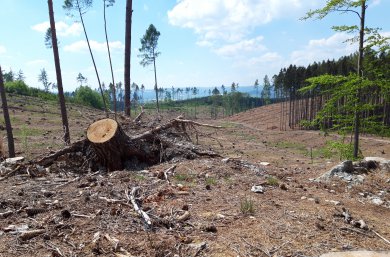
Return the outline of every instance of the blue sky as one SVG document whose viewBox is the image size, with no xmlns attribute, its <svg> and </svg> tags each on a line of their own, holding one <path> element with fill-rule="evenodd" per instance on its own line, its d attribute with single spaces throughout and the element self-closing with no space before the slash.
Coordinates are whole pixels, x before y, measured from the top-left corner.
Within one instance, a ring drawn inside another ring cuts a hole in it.
<svg viewBox="0 0 390 257">
<path fill-rule="evenodd" d="M 352 53 L 357 47 L 342 42 L 350 36 L 330 30 L 332 25 L 358 24 L 358 18 L 353 14 L 333 14 L 320 21 L 316 20 L 300 21 L 299 19 L 310 9 L 317 8 L 325 4 L 326 0 L 157 0 L 139 0 L 133 2 L 131 81 L 152 88 L 154 84 L 154 77 L 152 67 L 142 67 L 137 56 L 141 38 L 151 22 L 160 31 L 159 50 L 162 54 L 157 60 L 157 74 L 159 87 L 182 87 L 195 86 L 199 87 L 229 85 L 234 82 L 244 85 L 252 85 L 256 79 L 262 80 L 266 74 L 270 77 L 289 64 L 306 65 L 312 62 L 335 58 Z M 55 82 L 54 63 L 51 49 L 47 49 L 44 44 L 44 33 L 48 26 L 48 9 L 46 0 L 0 0 L 0 64 L 4 70 L 23 71 L 28 85 L 43 88 L 37 78 L 42 68 L 47 70 L 50 81 Z M 54 0 L 55 16 L 60 47 L 60 57 L 65 91 L 72 91 L 77 87 L 76 76 L 80 71 L 88 80 L 88 84 L 93 88 L 97 88 L 97 82 L 80 23 L 74 18 L 68 18 L 62 7 L 63 0 Z M 85 22 L 102 81 L 110 83 L 110 72 L 106 49 L 103 22 L 103 0 L 95 0 L 94 5 L 85 15 Z M 125 0 L 117 0 L 115 5 L 107 9 L 108 30 L 116 82 L 123 80 L 125 9 Z M 390 0 L 370 0 L 367 12 L 367 27 L 381 27 L 385 35 L 390 35 Z"/>
</svg>

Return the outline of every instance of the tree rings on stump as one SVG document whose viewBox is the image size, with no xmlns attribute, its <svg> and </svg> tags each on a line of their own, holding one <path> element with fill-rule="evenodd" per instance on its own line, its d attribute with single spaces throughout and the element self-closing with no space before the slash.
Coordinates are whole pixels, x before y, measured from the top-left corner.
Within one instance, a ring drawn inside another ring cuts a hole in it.
<svg viewBox="0 0 390 257">
<path fill-rule="evenodd" d="M 97 121 L 90 125 L 87 130 L 87 136 L 88 140 L 92 143 L 103 143 L 109 141 L 115 134 L 118 128 L 118 124 L 115 120 L 109 119 L 104 119 Z"/>
</svg>

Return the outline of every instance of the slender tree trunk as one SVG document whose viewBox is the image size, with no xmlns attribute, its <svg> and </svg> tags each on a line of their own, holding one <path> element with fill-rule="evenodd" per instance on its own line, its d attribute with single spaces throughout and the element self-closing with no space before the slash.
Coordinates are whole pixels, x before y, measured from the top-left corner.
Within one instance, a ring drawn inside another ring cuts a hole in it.
<svg viewBox="0 0 390 257">
<path fill-rule="evenodd" d="M 109 44 L 107 30 L 106 11 L 106 0 L 103 1 L 104 7 L 104 25 L 106 42 L 108 54 L 110 66 L 112 79 L 113 97 L 114 112 L 115 116 L 115 121 L 116 119 L 117 113 L 117 109 L 116 92 L 115 83 L 113 70 L 111 56 Z"/>
<path fill-rule="evenodd" d="M 9 115 L 6 97 L 4 83 L 1 66 L 0 67 L 0 92 L 2 104 L 4 118 L 6 126 L 7 134 L 8 145 L 8 149 L 9 157 L 15 157 L 15 151 L 13 135 L 11 123 Z"/>
<path fill-rule="evenodd" d="M 357 67 L 359 77 L 363 77 L 363 56 L 364 50 L 363 46 L 364 40 L 364 35 L 365 17 L 366 5 L 366 1 L 362 1 L 361 6 L 360 22 L 359 43 L 359 48 L 358 69 Z M 360 99 L 360 88 L 358 88 L 356 94 L 356 96 L 358 100 L 358 102 L 356 106 L 354 126 L 354 148 L 353 155 L 356 159 L 358 157 L 359 149 L 359 139 L 360 117 L 360 111 L 358 110 Z"/>
<path fill-rule="evenodd" d="M 80 18 L 85 36 L 90 54 L 93 64 L 95 72 L 97 77 L 98 83 L 102 98 L 106 115 L 108 118 L 108 111 L 105 97 L 104 96 L 104 95 L 101 84 L 100 79 L 96 65 L 93 55 L 90 45 L 86 30 L 81 10 L 79 3 L 79 1 L 77 0 L 77 6 L 79 13 Z"/>
<path fill-rule="evenodd" d="M 53 4 L 52 0 L 48 0 L 49 15 L 50 19 L 50 24 L 52 36 L 52 46 L 54 58 L 56 73 L 58 93 L 60 105 L 62 121 L 64 132 L 64 140 L 66 144 L 70 144 L 70 134 L 69 130 L 67 114 L 64 94 L 63 90 L 62 77 L 60 63 L 58 48 L 55 23 L 54 17 Z"/>
<path fill-rule="evenodd" d="M 131 38 L 132 16 L 132 0 L 127 0 L 126 3 L 126 18 L 125 39 L 125 53 L 124 72 L 124 76 L 125 98 L 125 115 L 130 116 L 131 116 L 130 89 L 130 75 L 131 61 L 130 63 L 131 57 Z"/>
<path fill-rule="evenodd" d="M 156 95 L 156 100 L 157 112 L 159 112 L 159 106 L 158 91 L 158 86 L 157 82 L 156 69 L 155 59 L 154 50 L 153 53 L 153 59 L 154 69 L 155 83 L 155 87 L 154 87 Z"/>
</svg>

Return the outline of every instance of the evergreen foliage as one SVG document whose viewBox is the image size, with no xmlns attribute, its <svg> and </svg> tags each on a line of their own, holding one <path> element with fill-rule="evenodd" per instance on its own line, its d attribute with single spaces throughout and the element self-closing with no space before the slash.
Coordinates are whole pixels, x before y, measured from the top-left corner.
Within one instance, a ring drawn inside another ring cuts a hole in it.
<svg viewBox="0 0 390 257">
<path fill-rule="evenodd" d="M 99 93 L 91 89 L 90 87 L 86 86 L 80 86 L 75 90 L 74 97 L 74 101 L 77 103 L 89 106 L 100 109 L 103 109 L 104 105 Z"/>
<path fill-rule="evenodd" d="M 156 102 L 157 112 L 159 112 L 159 96 L 157 80 L 156 67 L 156 59 L 161 53 L 157 51 L 158 44 L 158 40 L 160 35 L 160 33 L 155 27 L 153 24 L 150 24 L 144 35 L 141 39 L 141 48 L 139 48 L 140 55 L 137 56 L 141 58 L 140 64 L 145 67 L 150 65 L 153 64 L 154 70 L 155 84 L 154 88 L 156 96 Z"/>
</svg>

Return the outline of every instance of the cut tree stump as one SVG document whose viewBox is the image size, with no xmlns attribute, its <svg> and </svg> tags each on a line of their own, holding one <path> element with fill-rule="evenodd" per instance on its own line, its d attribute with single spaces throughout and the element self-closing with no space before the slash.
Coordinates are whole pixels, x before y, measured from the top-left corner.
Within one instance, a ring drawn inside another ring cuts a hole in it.
<svg viewBox="0 0 390 257">
<path fill-rule="evenodd" d="M 160 147 L 162 147 L 162 141 L 156 136 L 149 140 L 142 138 L 135 137 L 134 139 L 127 136 L 119 125 L 115 120 L 106 118 L 95 122 L 88 127 L 87 132 L 87 137 L 98 158 L 99 163 L 108 169 L 108 171 L 121 170 L 124 168 L 124 162 L 128 161 L 135 157 L 138 160 L 150 164 L 156 164 L 160 159 Z"/>
<path fill-rule="evenodd" d="M 99 170 L 101 167 L 105 167 L 108 171 L 121 170 L 125 168 L 138 166 L 139 164 L 146 165 L 153 165 L 176 158 L 193 159 L 199 157 L 222 157 L 211 150 L 202 149 L 202 147 L 193 144 L 190 137 L 189 132 L 195 132 L 197 138 L 200 132 L 195 129 L 196 126 L 215 128 L 222 128 L 214 125 L 198 123 L 190 120 L 186 120 L 180 117 L 176 118 L 142 133 L 130 136 L 126 134 L 118 123 L 112 119 L 105 119 L 99 120 L 91 124 L 87 130 L 87 139 L 76 142 L 70 146 L 45 156 L 34 162 L 45 167 L 52 165 L 60 156 L 67 155 L 70 159 L 73 156 L 82 156 L 85 160 L 80 167 L 83 169 L 87 165 L 93 171 Z M 82 154 L 75 155 L 77 152 Z"/>
<path fill-rule="evenodd" d="M 123 149 L 123 145 L 128 139 L 127 135 L 124 133 L 116 121 L 111 119 L 103 119 L 93 123 L 88 127 L 87 132 L 87 137 L 90 142 L 92 146 L 95 150 L 98 157 L 103 166 L 106 166 L 108 170 L 118 170 L 123 169 L 122 158 L 124 154 Z"/>
<path fill-rule="evenodd" d="M 103 119 L 95 122 L 88 127 L 87 132 L 87 138 L 90 142 L 98 157 L 99 162 L 110 171 L 123 169 L 125 161 L 131 161 L 134 157 L 139 161 L 152 165 L 172 158 L 176 155 L 191 159 L 197 156 L 205 156 L 216 157 L 218 155 L 210 151 L 204 151 L 196 147 L 189 142 L 179 140 L 175 140 L 174 136 L 169 137 L 164 135 L 163 131 L 171 128 L 182 134 L 186 134 L 185 125 L 195 126 L 193 125 L 220 128 L 212 125 L 196 123 L 191 121 L 178 118 L 172 120 L 165 124 L 143 133 L 132 137 L 127 136 L 117 122 L 112 119 Z"/>
</svg>

